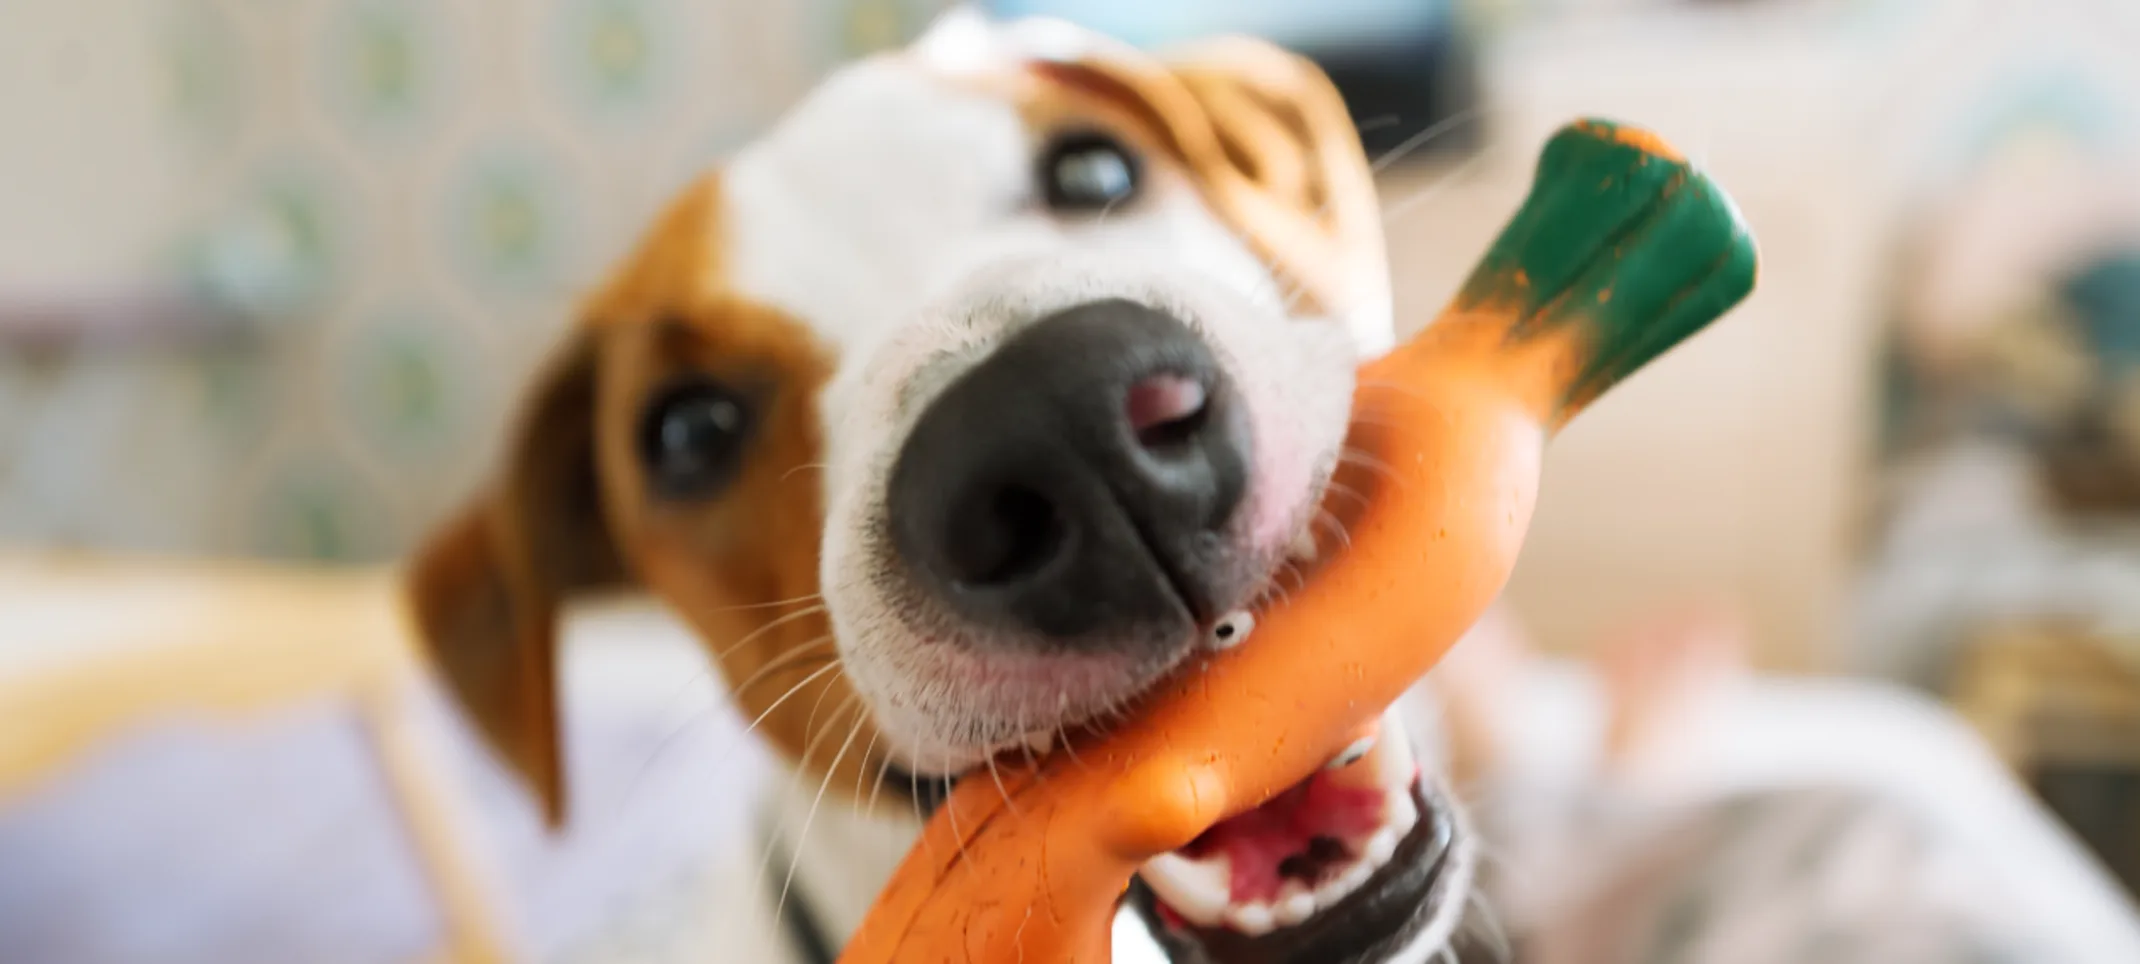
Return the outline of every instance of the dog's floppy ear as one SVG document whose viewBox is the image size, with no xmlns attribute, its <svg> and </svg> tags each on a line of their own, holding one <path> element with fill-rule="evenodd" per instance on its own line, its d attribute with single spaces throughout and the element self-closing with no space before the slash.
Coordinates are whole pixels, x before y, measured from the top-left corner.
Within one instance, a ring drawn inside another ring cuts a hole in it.
<svg viewBox="0 0 2140 964">
<path fill-rule="evenodd" d="M 538 792 L 547 818 L 554 827 L 562 822 L 565 806 L 556 692 L 556 622 L 560 605 L 569 594 L 621 584 L 628 579 L 603 520 L 594 459 L 596 334 L 581 331 L 543 374 L 517 419 L 501 474 L 474 504 L 433 535 L 412 564 L 407 587 L 417 627 L 435 663 L 456 696 L 496 750 Z"/>
<path fill-rule="evenodd" d="M 1304 303 L 1345 321 L 1366 351 L 1379 353 L 1392 343 L 1387 257 L 1373 175 L 1347 107 L 1330 79 L 1308 59 L 1257 38 L 1224 37 L 1170 49 L 1153 58 L 1119 50 L 1040 65 L 1042 71 L 1128 106 L 1152 128 L 1191 171 L 1213 206 L 1276 268 L 1291 279 Z"/>
</svg>

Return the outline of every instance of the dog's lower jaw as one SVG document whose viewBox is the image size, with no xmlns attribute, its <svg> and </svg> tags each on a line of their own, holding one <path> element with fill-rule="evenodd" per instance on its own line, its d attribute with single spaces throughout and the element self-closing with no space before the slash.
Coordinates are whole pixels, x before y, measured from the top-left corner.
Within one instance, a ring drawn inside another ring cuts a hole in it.
<svg viewBox="0 0 2140 964">
<path fill-rule="evenodd" d="M 765 858 L 758 876 L 766 907 L 784 918 L 771 923 L 792 928 L 793 914 L 821 929 L 824 943 L 836 952 L 860 926 L 883 887 L 921 835 L 925 821 L 916 808 L 910 808 L 901 787 L 866 788 L 863 803 L 840 794 L 838 799 L 818 799 L 814 782 L 785 765 L 775 771 L 758 809 Z M 1113 943 L 1115 964 L 1173 964 L 1138 912 L 1125 905 L 1117 915 Z"/>
<path fill-rule="evenodd" d="M 776 772 L 758 809 L 765 856 L 758 878 L 767 908 L 784 918 L 771 923 L 787 927 L 788 914 L 813 922 L 830 948 L 842 947 L 862 923 L 882 889 L 921 834 L 925 820 L 899 798 L 899 789 L 884 788 L 875 809 L 847 798 L 821 799 L 809 780 L 785 766 Z M 1459 824 L 1430 897 L 1433 914 L 1396 948 L 1376 948 L 1377 957 L 1352 959 L 1345 964 L 1429 964 L 1449 946 L 1464 914 L 1475 871 L 1477 843 L 1453 813 Z M 1115 917 L 1112 943 L 1114 964 L 1210 964 L 1169 951 L 1141 911 L 1126 901 Z"/>
<path fill-rule="evenodd" d="M 931 642 L 903 648 L 909 670 L 926 661 L 928 678 L 939 681 L 902 701 L 896 688 L 872 706 L 884 737 L 879 750 L 903 768 L 921 775 L 956 776 L 1006 752 L 1014 754 L 1074 733 L 1081 724 L 1116 711 L 1121 702 L 1147 689 L 1193 649 L 1193 632 L 1186 626 L 1181 640 L 1143 657 L 1076 654 L 977 653 L 956 642 Z M 889 650 L 882 646 L 848 655 L 847 666 L 864 693 L 871 696 L 870 659 Z M 1030 678 L 1030 685 L 1013 685 L 1012 678 Z"/>
<path fill-rule="evenodd" d="M 832 607 L 831 618 L 842 647 L 844 671 L 866 700 L 882 735 L 878 751 L 904 769 L 921 775 L 956 776 L 996 758 L 1054 745 L 1088 727 L 1101 726 L 1130 710 L 1141 695 L 1201 652 L 1236 644 L 1240 640 L 1214 641 L 1212 623 L 1186 620 L 1136 640 L 1110 639 L 1081 645 L 1010 639 L 977 640 L 978 631 L 938 618 L 914 628 L 900 615 L 934 611 L 929 602 L 895 577 L 879 576 L 866 592 L 898 602 L 883 609 L 898 615 L 873 621 L 853 619 L 843 607 Z M 1261 540 L 1239 536 L 1242 574 L 1216 603 L 1222 609 L 1214 618 L 1236 615 L 1286 594 L 1313 568 L 1317 553 L 1314 519 L 1330 469 L 1326 466 L 1308 469 L 1310 483 L 1286 515 L 1289 521 Z"/>
<path fill-rule="evenodd" d="M 1180 913 L 1160 911 L 1153 888 L 1139 884 L 1139 898 L 1124 902 L 1113 929 L 1116 964 L 1286 964 L 1305 960 L 1338 964 L 1427 964 L 1449 949 L 1470 907 L 1477 857 L 1477 839 L 1437 772 L 1438 750 L 1420 742 L 1404 708 L 1386 716 L 1384 735 L 1367 751 L 1351 749 L 1331 766 L 1388 774 L 1398 762 L 1410 761 L 1410 830 L 1376 862 L 1372 879 L 1292 930 L 1288 926 L 1254 936 L 1208 928 L 1190 940 Z M 905 776 L 894 776 L 871 788 L 827 787 L 819 778 L 783 768 L 769 781 L 759 812 L 769 854 L 759 874 L 767 908 L 784 905 L 783 913 L 816 921 L 829 948 L 839 948 L 859 926 L 881 889 L 918 840 L 930 808 L 916 799 Z M 1409 748 L 1395 757 L 1384 754 L 1392 742 Z M 933 781 L 916 778 L 913 786 L 928 792 Z"/>
<path fill-rule="evenodd" d="M 820 778 L 797 771 L 785 761 L 772 772 L 757 809 L 764 856 L 759 886 L 768 893 L 768 907 L 777 907 L 784 889 L 788 906 L 804 908 L 831 948 L 841 947 L 860 925 L 882 889 L 921 834 L 925 819 L 909 805 L 905 787 L 863 787 L 858 801 L 852 787 L 830 787 L 820 794 Z"/>
</svg>

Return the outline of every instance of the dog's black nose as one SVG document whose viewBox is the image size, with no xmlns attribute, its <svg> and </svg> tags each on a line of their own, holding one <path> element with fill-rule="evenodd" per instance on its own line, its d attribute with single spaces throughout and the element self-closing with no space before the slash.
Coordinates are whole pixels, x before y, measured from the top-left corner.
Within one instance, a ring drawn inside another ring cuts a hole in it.
<svg viewBox="0 0 2140 964">
<path fill-rule="evenodd" d="M 1209 347 L 1179 319 L 1128 300 L 1087 303 L 1043 318 L 1017 333 L 949 387 L 922 415 L 902 449 L 890 479 L 889 506 L 896 549 L 928 587 L 968 620 L 1064 642 L 1088 638 L 1136 638 L 1209 617 L 1231 574 L 1223 533 L 1246 490 L 1250 440 L 1245 416 Z"/>
</svg>

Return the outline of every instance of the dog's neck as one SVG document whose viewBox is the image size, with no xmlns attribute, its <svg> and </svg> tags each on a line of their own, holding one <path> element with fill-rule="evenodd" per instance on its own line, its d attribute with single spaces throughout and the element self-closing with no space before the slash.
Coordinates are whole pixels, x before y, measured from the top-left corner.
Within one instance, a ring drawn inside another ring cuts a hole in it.
<svg viewBox="0 0 2140 964">
<path fill-rule="evenodd" d="M 762 884 L 776 903 L 785 887 L 788 904 L 803 907 L 833 948 L 841 945 L 858 928 L 882 888 L 920 834 L 924 822 L 904 806 L 905 798 L 888 788 L 880 795 L 880 805 L 873 810 L 852 800 L 852 788 L 832 788 L 820 795 L 820 777 L 798 773 L 786 765 L 774 770 L 762 795 L 759 825 L 769 851 Z M 793 863 L 792 884 L 789 879 L 789 863 Z"/>
<path fill-rule="evenodd" d="M 923 821 L 906 807 L 904 797 L 891 800 L 895 792 L 888 787 L 874 810 L 831 788 L 820 797 L 817 780 L 784 765 L 774 770 L 762 795 L 759 822 L 767 851 L 761 882 L 769 907 L 777 907 L 785 927 L 798 918 L 810 921 L 830 949 L 842 947 L 860 925 L 883 888 L 922 831 Z M 1116 964 L 1167 964 L 1169 959 L 1133 912 L 1124 912 L 1116 921 L 1113 958 Z"/>
</svg>

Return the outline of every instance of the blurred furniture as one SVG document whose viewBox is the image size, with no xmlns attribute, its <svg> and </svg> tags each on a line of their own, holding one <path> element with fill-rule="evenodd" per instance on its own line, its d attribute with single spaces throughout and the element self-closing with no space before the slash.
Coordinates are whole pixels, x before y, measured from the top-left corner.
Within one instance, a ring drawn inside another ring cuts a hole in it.
<svg viewBox="0 0 2140 964">
<path fill-rule="evenodd" d="M 1952 701 L 2061 818 L 2086 840 L 2135 895 L 2140 895 L 2140 660 L 2132 640 L 2119 651 L 2115 642 L 2076 627 L 2035 622 L 1988 630 L 1964 650 L 1953 684 Z"/>
<path fill-rule="evenodd" d="M 285 939 L 303 925 L 273 918 L 274 901 L 236 887 L 217 894 L 213 884 L 242 881 L 328 899 L 300 877 L 344 864 L 309 869 L 262 853 L 262 846 L 367 842 L 405 853 L 440 932 L 430 959 L 460 962 L 502 961 L 505 950 L 491 897 L 467 849 L 473 834 L 461 791 L 422 733 L 437 724 L 411 707 L 425 676 L 384 581 L 234 567 L 164 566 L 48 558 L 0 563 L 0 718 L 11 722 L 0 734 L 0 868 L 0 959 L 31 961 L 130 959 L 177 937 L 211 941 L 232 960 L 257 958 L 267 948 L 229 941 Z M 350 781 L 374 788 L 383 806 L 369 826 L 326 826 L 291 813 L 299 780 L 316 787 Z M 288 719 L 293 712 L 339 716 L 338 735 L 299 723 L 262 738 L 260 720 Z M 173 921 L 164 907 L 188 884 L 203 887 L 179 903 L 194 919 Z M 112 909 L 90 920 L 68 913 L 82 902 Z M 278 767 L 279 773 L 234 762 L 232 750 Z M 220 875 L 206 865 L 218 856 L 240 872 Z"/>
<path fill-rule="evenodd" d="M 253 566 L 0 554 L 0 792 L 0 960 L 15 964 L 224 964 L 235 961 L 409 962 L 769 960 L 775 953 L 709 933 L 705 908 L 761 899 L 755 851 L 738 856 L 763 759 L 746 744 L 689 637 L 636 609 L 584 613 L 567 630 L 567 742 L 576 809 L 564 833 L 547 831 L 518 785 L 492 762 L 423 672 L 404 630 L 389 570 L 322 572 Z"/>
<path fill-rule="evenodd" d="M 1754 677 L 1719 695 L 1698 729 L 1675 746 L 1671 776 L 1643 796 L 1643 811 L 1656 813 L 1751 792 L 1836 788 L 1875 794 L 1916 815 L 1930 832 L 2002 885 L 2001 897 L 2014 922 L 2052 942 L 2040 959 L 2108 964 L 2140 961 L 2140 910 L 2078 840 L 2007 770 L 1965 720 L 1931 699 L 1894 685 L 1838 679 Z M 1502 755 L 1509 775 L 1485 804 L 1509 812 L 1498 826 L 1520 828 L 1531 815 L 1576 801 L 1610 801 L 1594 783 L 1599 765 L 1607 696 L 1592 671 L 1583 664 L 1548 660 L 1525 671 L 1519 690 L 1504 706 Z M 1497 841 L 1497 857 L 1512 876 L 1548 882 L 1583 870 L 1568 866 L 1566 849 L 1531 849 L 1520 829 Z"/>
</svg>

